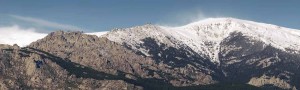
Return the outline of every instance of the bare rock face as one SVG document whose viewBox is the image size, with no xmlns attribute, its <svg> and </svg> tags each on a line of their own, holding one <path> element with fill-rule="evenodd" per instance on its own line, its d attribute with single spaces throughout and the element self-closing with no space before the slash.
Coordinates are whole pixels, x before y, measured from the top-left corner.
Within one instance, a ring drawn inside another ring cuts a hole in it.
<svg viewBox="0 0 300 90">
<path fill-rule="evenodd" d="M 128 51 L 119 45 L 115 43 L 111 42 L 104 38 L 101 39 L 96 36 L 94 36 L 86 35 L 80 32 L 67 32 L 59 31 L 50 34 L 46 37 L 45 38 L 33 43 L 28 47 L 30 47 L 45 51 L 58 56 L 65 59 L 69 60 L 72 62 L 78 63 L 82 65 L 90 67 L 97 70 L 112 74 L 117 74 L 117 70 L 132 74 L 135 72 L 141 72 L 143 71 L 139 68 L 133 68 L 134 66 L 129 65 L 135 63 L 135 67 L 139 67 L 139 63 L 144 63 L 144 61 L 147 61 L 146 58 L 139 57 L 132 53 L 127 53 Z M 127 57 L 130 56 L 132 57 Z M 132 59 L 127 59 L 130 58 Z M 137 70 L 132 70 L 135 69 Z"/>
<path fill-rule="evenodd" d="M 255 77 L 251 78 L 251 80 L 247 83 L 255 86 L 259 86 L 260 87 L 266 85 L 272 85 L 285 89 L 290 89 L 294 88 L 288 83 L 290 81 L 282 79 L 274 77 L 274 76 L 271 77 L 269 76 L 264 75 L 260 77 Z"/>
<path fill-rule="evenodd" d="M 37 51 L 33 49 L 25 48 L 20 49 L 19 47 L 15 46 L 11 46 L 1 45 L 0 48 L 1 49 L 0 54 L 0 89 L 2 90 L 15 89 L 13 90 L 20 89 L 40 89 L 57 90 L 61 89 L 88 90 L 93 90 L 97 89 L 106 90 L 137 90 L 143 88 L 128 83 L 121 80 L 112 80 L 114 79 L 109 80 L 101 79 L 103 80 L 98 79 L 86 78 L 80 78 L 71 73 L 83 73 L 79 71 L 71 72 L 67 67 L 76 67 L 74 63 L 62 62 L 61 58 L 53 56 L 50 54 Z M 37 68 L 37 61 L 43 62 Z M 79 67 L 84 67 L 78 64 L 76 65 Z M 61 66 L 65 64 L 67 66 Z"/>
</svg>

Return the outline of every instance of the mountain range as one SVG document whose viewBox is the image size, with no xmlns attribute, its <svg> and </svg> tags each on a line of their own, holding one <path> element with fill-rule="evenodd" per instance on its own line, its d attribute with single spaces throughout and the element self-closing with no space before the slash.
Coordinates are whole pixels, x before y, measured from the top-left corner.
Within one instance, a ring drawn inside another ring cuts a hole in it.
<svg viewBox="0 0 300 90">
<path fill-rule="evenodd" d="M 115 29 L 108 32 L 85 33 L 77 31 L 58 31 L 46 34 L 20 36 L 26 34 L 14 34 L 20 37 L 31 37 L 31 39 L 21 40 L 14 42 L 8 42 L 23 38 L 13 38 L 13 35 L 9 36 L 1 35 L 0 44 L 0 86 L 1 90 L 6 89 L 83 89 L 93 90 L 95 89 L 112 90 L 138 90 L 147 89 L 145 90 L 167 89 L 171 90 L 178 89 L 244 89 L 248 90 L 259 89 L 281 89 L 298 90 L 300 87 L 300 40 L 300 31 L 275 25 L 251 21 L 232 18 L 211 18 L 176 27 L 164 26 L 148 24 L 129 28 Z"/>
</svg>

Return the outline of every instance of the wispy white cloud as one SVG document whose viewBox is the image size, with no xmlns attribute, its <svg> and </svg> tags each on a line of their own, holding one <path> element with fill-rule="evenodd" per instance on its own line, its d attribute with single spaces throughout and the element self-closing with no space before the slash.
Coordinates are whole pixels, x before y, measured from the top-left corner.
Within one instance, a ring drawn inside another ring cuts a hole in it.
<svg viewBox="0 0 300 90">
<path fill-rule="evenodd" d="M 158 24 L 162 26 L 179 26 L 194 22 L 202 20 L 211 17 L 209 16 L 208 16 L 203 12 L 200 10 L 196 10 L 191 12 L 183 11 L 179 11 L 175 13 L 169 14 L 171 15 L 167 17 L 169 21 L 172 21 L 170 22 L 159 22 Z"/>
<path fill-rule="evenodd" d="M 65 24 L 58 23 L 45 20 L 31 17 L 27 17 L 16 15 L 9 15 L 12 17 L 19 20 L 23 20 L 24 21 L 33 23 L 41 26 L 46 27 L 61 29 L 65 30 L 78 31 L 83 30 L 83 29 L 76 26 L 69 25 Z"/>
<path fill-rule="evenodd" d="M 227 16 L 223 16 L 226 14 L 216 13 L 211 13 L 211 12 L 209 13 L 205 12 L 198 8 L 196 9 L 195 9 L 187 11 L 179 11 L 175 13 L 170 14 L 170 16 L 166 17 L 172 22 L 158 22 L 158 25 L 165 26 L 169 26 L 173 27 L 180 26 L 188 24 L 210 18 L 216 18 L 225 17 Z"/>
<path fill-rule="evenodd" d="M 190 12 L 182 13 L 177 15 L 177 19 L 178 17 L 180 21 L 185 23 L 189 23 L 194 22 L 205 19 L 211 17 L 209 16 L 208 16 L 203 12 L 199 10 L 194 12 Z"/>
<path fill-rule="evenodd" d="M 16 44 L 22 47 L 23 47 L 30 44 L 32 42 L 42 38 L 46 36 L 48 34 L 43 33 L 39 33 L 35 31 L 37 30 L 33 28 L 26 28 L 28 29 L 21 28 L 17 25 L 12 25 L 14 26 L 10 26 L 0 27 L 0 44 L 6 44 L 11 45 Z"/>
</svg>

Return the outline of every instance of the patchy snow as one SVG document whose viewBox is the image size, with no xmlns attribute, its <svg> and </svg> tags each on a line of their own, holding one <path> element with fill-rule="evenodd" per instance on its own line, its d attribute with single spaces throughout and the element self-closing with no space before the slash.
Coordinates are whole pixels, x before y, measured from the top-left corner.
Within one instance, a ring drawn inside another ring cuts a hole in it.
<svg viewBox="0 0 300 90">
<path fill-rule="evenodd" d="M 162 42 L 168 46 L 176 46 L 170 40 L 165 37 L 167 36 L 163 31 L 163 29 L 157 26 L 146 24 L 148 25 L 132 27 L 132 28 L 119 29 L 111 30 L 113 31 L 106 33 L 108 34 L 103 35 L 103 37 L 107 37 L 109 40 L 120 43 L 121 44 L 125 43 L 132 46 L 140 46 L 138 45 L 145 43 L 141 40 L 149 37 L 154 38 L 158 42 Z M 132 47 L 133 49 L 141 51 L 144 54 L 148 56 L 149 56 L 148 51 L 143 48 Z"/>
</svg>

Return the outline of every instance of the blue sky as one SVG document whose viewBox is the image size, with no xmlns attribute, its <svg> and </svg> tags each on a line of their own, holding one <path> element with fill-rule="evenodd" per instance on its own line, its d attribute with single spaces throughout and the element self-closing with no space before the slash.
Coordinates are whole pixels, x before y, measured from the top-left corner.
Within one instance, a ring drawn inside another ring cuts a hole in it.
<svg viewBox="0 0 300 90">
<path fill-rule="evenodd" d="M 0 0 L 0 27 L 3 27 L 16 25 L 25 28 L 34 28 L 40 32 L 49 32 L 60 29 L 67 30 L 81 30 L 85 32 L 107 31 L 116 28 L 125 28 L 149 23 L 162 25 L 177 26 L 186 24 L 206 18 L 215 17 L 230 17 L 255 21 L 260 22 L 268 23 L 291 28 L 300 29 L 300 0 Z"/>
</svg>

